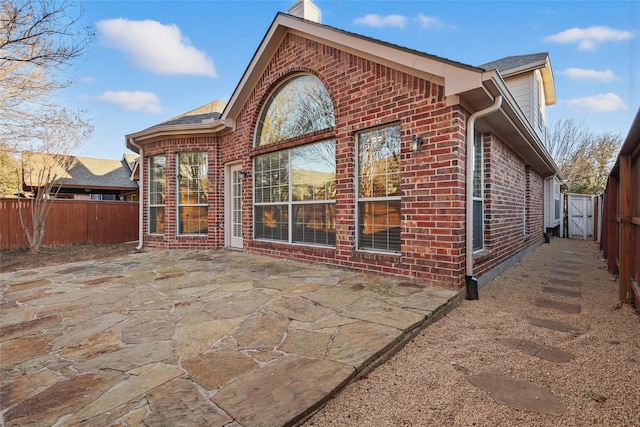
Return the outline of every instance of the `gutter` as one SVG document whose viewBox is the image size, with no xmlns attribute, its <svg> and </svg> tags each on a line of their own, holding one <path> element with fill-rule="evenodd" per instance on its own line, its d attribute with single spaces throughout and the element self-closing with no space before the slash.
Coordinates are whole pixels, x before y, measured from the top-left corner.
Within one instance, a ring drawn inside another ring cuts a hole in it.
<svg viewBox="0 0 640 427">
<path fill-rule="evenodd" d="M 144 205 L 143 201 L 144 199 L 143 195 L 144 183 L 144 150 L 140 145 L 136 144 L 133 138 L 129 138 L 129 145 L 133 146 L 139 150 L 139 157 L 140 161 L 138 163 L 140 177 L 139 184 L 139 243 L 135 250 L 139 251 L 142 250 L 144 241 L 143 240 L 143 215 L 144 211 L 143 209 Z"/>
<path fill-rule="evenodd" d="M 474 147 L 475 121 L 479 118 L 486 116 L 500 109 L 503 100 L 502 95 L 498 95 L 494 100 L 493 105 L 485 109 L 476 112 L 471 115 L 467 121 L 466 144 L 466 151 L 467 155 L 466 162 L 466 222 L 465 259 L 467 298 L 474 300 L 479 299 L 478 290 L 478 281 L 473 275 L 473 177 L 474 155 L 473 156 Z"/>
</svg>

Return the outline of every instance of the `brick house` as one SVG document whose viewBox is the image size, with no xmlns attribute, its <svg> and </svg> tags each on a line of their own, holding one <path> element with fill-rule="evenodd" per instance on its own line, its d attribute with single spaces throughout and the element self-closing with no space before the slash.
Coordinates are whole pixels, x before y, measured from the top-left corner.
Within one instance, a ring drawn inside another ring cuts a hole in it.
<svg viewBox="0 0 640 427">
<path fill-rule="evenodd" d="M 258 254 L 324 263 L 336 267 L 399 276 L 452 288 L 482 284 L 543 240 L 546 204 L 545 181 L 559 182 L 560 172 L 543 145 L 546 106 L 555 103 L 553 77 L 547 53 L 506 58 L 486 66 L 474 67 L 319 24 L 319 11 L 307 0 L 275 18 L 228 103 L 216 101 L 177 118 L 126 136 L 126 146 L 141 155 L 141 247 L 205 249 L 230 248 Z"/>
</svg>

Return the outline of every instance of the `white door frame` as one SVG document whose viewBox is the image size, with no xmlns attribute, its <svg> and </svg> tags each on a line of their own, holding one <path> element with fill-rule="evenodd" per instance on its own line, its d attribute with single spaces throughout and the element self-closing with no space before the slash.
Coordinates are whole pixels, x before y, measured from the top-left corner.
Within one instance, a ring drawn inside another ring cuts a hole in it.
<svg viewBox="0 0 640 427">
<path fill-rule="evenodd" d="M 234 249 L 243 249 L 243 224 L 242 220 L 243 216 L 242 209 L 242 182 L 243 178 L 241 173 L 242 167 L 241 163 L 238 162 L 225 165 L 225 246 Z"/>
</svg>

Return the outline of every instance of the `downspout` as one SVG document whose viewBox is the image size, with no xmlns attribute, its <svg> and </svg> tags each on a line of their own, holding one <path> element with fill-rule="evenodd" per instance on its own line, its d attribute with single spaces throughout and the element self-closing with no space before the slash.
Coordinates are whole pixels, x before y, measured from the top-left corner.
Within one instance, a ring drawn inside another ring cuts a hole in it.
<svg viewBox="0 0 640 427">
<path fill-rule="evenodd" d="M 467 121 L 466 146 L 467 159 L 466 164 L 466 224 L 465 259 L 467 298 L 474 300 L 479 299 L 478 290 L 478 281 L 473 275 L 473 175 L 474 157 L 473 153 L 474 147 L 475 123 L 477 119 L 488 115 L 498 110 L 502 104 L 502 95 L 498 95 L 495 99 L 493 105 L 485 109 L 476 112 L 471 115 Z"/>
<path fill-rule="evenodd" d="M 139 183 L 139 243 L 135 250 L 139 251 L 143 249 L 143 224 L 144 202 L 143 192 L 144 186 L 144 150 L 140 145 L 136 144 L 133 138 L 129 138 L 129 144 L 137 148 L 139 151 L 140 160 L 138 164 L 139 172 L 140 176 Z"/>
</svg>

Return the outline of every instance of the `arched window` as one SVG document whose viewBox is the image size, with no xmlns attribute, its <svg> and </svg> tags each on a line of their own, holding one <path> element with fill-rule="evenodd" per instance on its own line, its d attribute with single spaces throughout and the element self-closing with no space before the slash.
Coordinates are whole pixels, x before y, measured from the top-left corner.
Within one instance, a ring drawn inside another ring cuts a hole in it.
<svg viewBox="0 0 640 427">
<path fill-rule="evenodd" d="M 335 212 L 336 180 L 335 139 L 318 139 L 299 146 L 271 152 L 254 158 L 253 182 L 254 186 L 254 238 L 262 240 L 273 240 L 293 244 L 336 246 L 336 216 Z M 272 94 L 260 118 L 256 135 L 256 146 L 262 146 L 332 128 L 335 124 L 333 105 L 326 89 L 315 76 L 301 75 L 288 80 Z"/>
<path fill-rule="evenodd" d="M 288 80 L 271 95 L 261 115 L 258 125 L 256 141 L 256 146 L 262 146 L 333 127 L 335 123 L 333 104 L 327 90 L 319 79 L 311 75 L 298 75 Z"/>
</svg>

